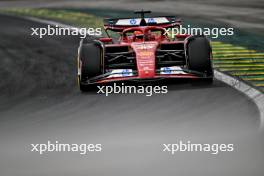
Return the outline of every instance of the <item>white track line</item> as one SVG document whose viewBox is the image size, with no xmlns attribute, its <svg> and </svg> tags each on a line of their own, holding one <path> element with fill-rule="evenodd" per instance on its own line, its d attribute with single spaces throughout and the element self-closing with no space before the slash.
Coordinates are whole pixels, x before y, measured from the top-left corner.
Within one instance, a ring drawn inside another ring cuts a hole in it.
<svg viewBox="0 0 264 176">
<path fill-rule="evenodd" d="M 231 86 L 237 90 L 243 93 L 253 101 L 256 105 L 257 106 L 260 113 L 260 119 L 261 121 L 260 126 L 260 130 L 263 130 L 264 126 L 264 94 L 255 88 L 249 85 L 244 82 L 226 74 L 225 74 L 222 72 L 215 70 L 214 73 L 215 78 Z"/>
</svg>

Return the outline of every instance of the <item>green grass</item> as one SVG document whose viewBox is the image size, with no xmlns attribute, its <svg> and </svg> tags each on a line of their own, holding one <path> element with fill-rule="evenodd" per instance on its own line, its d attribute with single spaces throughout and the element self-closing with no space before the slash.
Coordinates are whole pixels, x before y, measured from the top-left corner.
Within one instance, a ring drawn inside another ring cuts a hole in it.
<svg viewBox="0 0 264 176">
<path fill-rule="evenodd" d="M 99 27 L 103 27 L 103 19 L 90 14 L 85 13 L 81 12 L 72 12 L 64 10 L 52 9 L 40 9 L 20 8 L 11 8 L 9 9 L 4 9 L 0 11 L 2 12 L 12 14 L 20 16 L 27 16 L 57 21 L 73 25 L 80 27 L 90 27 L 94 28 Z"/>
</svg>

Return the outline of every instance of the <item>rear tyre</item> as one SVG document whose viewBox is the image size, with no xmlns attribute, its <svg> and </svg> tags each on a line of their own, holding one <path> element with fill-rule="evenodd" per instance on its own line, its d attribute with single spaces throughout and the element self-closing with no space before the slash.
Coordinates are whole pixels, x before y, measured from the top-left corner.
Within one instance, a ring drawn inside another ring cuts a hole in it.
<svg viewBox="0 0 264 176">
<path fill-rule="evenodd" d="M 196 84 L 196 82 L 200 84 L 200 83 L 211 84 L 213 83 L 213 70 L 211 60 L 211 47 L 209 41 L 203 36 L 192 36 L 192 37 L 188 39 L 187 46 L 188 66 L 190 70 L 196 71 L 204 74 L 205 78 L 202 78 L 194 81 Z"/>
<path fill-rule="evenodd" d="M 94 43 L 86 43 L 81 46 L 80 53 L 80 57 L 79 55 L 80 61 L 80 69 L 79 84 L 80 90 L 84 92 L 87 91 L 91 90 L 92 86 L 93 88 L 94 86 L 89 85 L 86 83 L 88 79 L 101 75 L 103 73 L 102 70 L 102 50 L 100 46 L 93 42 Z"/>
</svg>

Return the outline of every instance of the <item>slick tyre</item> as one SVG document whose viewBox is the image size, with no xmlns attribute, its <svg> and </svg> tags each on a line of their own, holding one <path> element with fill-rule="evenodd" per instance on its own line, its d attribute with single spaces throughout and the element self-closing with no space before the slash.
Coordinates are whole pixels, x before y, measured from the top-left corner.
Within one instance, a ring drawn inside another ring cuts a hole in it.
<svg viewBox="0 0 264 176">
<path fill-rule="evenodd" d="M 201 83 L 212 84 L 213 82 L 213 70 L 211 60 L 211 47 L 209 41 L 203 36 L 194 36 L 190 38 L 189 39 L 187 43 L 187 47 L 188 65 L 189 69 L 195 71 L 205 74 L 206 78 L 202 78 L 194 82 Z"/>
<path fill-rule="evenodd" d="M 79 79 L 79 86 L 81 91 L 89 91 L 92 86 L 85 83 L 88 79 L 101 75 L 103 73 L 102 70 L 102 50 L 100 46 L 99 46 L 95 43 L 86 43 L 81 46 L 80 54 L 79 59 L 80 57 L 80 71 L 81 73 Z"/>
</svg>

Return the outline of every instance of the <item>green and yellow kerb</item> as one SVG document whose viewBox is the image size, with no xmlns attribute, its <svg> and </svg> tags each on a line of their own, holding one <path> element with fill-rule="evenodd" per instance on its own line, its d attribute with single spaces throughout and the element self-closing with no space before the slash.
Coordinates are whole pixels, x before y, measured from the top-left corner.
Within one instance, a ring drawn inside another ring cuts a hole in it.
<svg viewBox="0 0 264 176">
<path fill-rule="evenodd" d="M 216 41 L 212 42 L 211 42 L 213 50 L 213 60 L 214 68 L 215 68 L 223 72 L 226 72 L 234 76 L 236 76 L 249 83 L 255 86 L 260 88 L 260 90 L 264 91 L 264 53 L 258 52 L 254 50 L 251 50 L 245 47 L 239 46 L 234 45 Z"/>
</svg>

